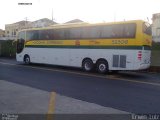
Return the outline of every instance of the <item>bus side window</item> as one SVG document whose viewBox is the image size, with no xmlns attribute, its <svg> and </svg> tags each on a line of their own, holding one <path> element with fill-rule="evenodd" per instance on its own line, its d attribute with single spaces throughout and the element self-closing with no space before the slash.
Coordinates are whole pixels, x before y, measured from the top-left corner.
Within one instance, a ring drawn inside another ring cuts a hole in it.
<svg viewBox="0 0 160 120">
<path fill-rule="evenodd" d="M 65 28 L 67 29 L 64 29 L 64 39 L 68 40 L 71 39 L 70 33 L 70 29 L 69 28 Z"/>
<path fill-rule="evenodd" d="M 136 24 L 132 23 L 128 24 L 125 24 L 124 35 L 125 38 L 135 38 L 136 30 Z"/>
<path fill-rule="evenodd" d="M 54 40 L 54 31 L 55 30 L 52 29 L 48 30 L 49 41 L 50 40 Z"/>
<path fill-rule="evenodd" d="M 35 30 L 31 30 L 33 31 L 26 31 L 26 40 L 39 40 L 39 31 Z"/>
<path fill-rule="evenodd" d="M 33 31 L 32 41 L 33 40 L 39 40 L 39 32 L 40 31 L 37 30 Z"/>
<path fill-rule="evenodd" d="M 81 39 L 82 28 L 81 27 L 79 28 L 71 28 L 69 29 L 70 33 L 69 36 L 70 34 L 69 38 L 72 39 Z"/>
<path fill-rule="evenodd" d="M 102 28 L 101 37 L 104 38 L 123 38 L 124 36 L 124 25 L 106 25 L 108 26 L 103 26 Z"/>
<path fill-rule="evenodd" d="M 82 27 L 82 33 L 81 38 L 84 39 L 89 39 L 91 36 L 91 27 Z"/>
<path fill-rule="evenodd" d="M 100 38 L 101 36 L 101 26 L 93 26 L 92 28 L 91 26 L 90 37 L 91 39 Z"/>
<path fill-rule="evenodd" d="M 111 28 L 111 26 L 102 26 L 101 29 L 102 29 L 101 34 L 101 38 L 112 38 L 110 37 L 114 36 L 113 32 Z"/>
<path fill-rule="evenodd" d="M 115 35 L 114 37 L 117 38 L 123 38 L 124 36 L 124 25 L 123 24 L 121 25 L 114 25 L 113 24 L 112 29 Z"/>
</svg>

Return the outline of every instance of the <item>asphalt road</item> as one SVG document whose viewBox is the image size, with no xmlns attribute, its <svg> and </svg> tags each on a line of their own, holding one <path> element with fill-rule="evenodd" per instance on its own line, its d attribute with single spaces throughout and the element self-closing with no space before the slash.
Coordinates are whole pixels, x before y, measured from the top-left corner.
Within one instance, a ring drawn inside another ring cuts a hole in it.
<svg viewBox="0 0 160 120">
<path fill-rule="evenodd" d="M 62 95 L 76 99 L 91 103 L 94 103 L 105 107 L 109 107 L 120 110 L 132 113 L 160 113 L 160 74 L 156 73 L 129 72 L 121 72 L 117 74 L 102 75 L 95 73 L 87 73 L 80 70 L 76 68 L 62 67 L 47 65 L 34 64 L 30 65 L 25 65 L 21 63 L 17 63 L 14 59 L 10 60 L 8 59 L 0 58 L 0 80 L 3 80 L 14 83 L 27 86 L 49 92 L 55 92 Z"/>
</svg>

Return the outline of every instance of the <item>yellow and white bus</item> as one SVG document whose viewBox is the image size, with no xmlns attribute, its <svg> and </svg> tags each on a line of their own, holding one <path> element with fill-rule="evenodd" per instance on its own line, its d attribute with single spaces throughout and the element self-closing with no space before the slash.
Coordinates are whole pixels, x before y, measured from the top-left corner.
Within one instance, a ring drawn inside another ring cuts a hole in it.
<svg viewBox="0 0 160 120">
<path fill-rule="evenodd" d="M 152 41 L 151 38 L 151 28 L 148 23 L 141 20 L 131 20 L 133 21 L 128 21 L 108 23 L 100 23 L 96 24 L 80 23 L 73 24 L 55 25 L 50 27 L 44 28 L 39 28 L 23 30 L 18 33 L 17 44 L 17 52 L 16 57 L 17 61 L 22 61 L 27 64 L 32 63 L 40 63 L 58 65 L 63 66 L 82 67 L 86 71 L 90 71 L 96 68 L 98 72 L 103 73 L 107 73 L 110 69 L 111 71 L 124 70 L 139 70 L 146 69 L 150 66 L 151 46 Z"/>
</svg>

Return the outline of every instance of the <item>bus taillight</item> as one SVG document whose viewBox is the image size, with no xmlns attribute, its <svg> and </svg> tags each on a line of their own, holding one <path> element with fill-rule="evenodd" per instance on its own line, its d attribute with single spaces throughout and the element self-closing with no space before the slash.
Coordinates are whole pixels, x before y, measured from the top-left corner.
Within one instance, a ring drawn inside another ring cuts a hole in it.
<svg viewBox="0 0 160 120">
<path fill-rule="evenodd" d="M 138 60 L 142 60 L 142 51 L 138 51 L 138 55 L 137 56 Z"/>
</svg>

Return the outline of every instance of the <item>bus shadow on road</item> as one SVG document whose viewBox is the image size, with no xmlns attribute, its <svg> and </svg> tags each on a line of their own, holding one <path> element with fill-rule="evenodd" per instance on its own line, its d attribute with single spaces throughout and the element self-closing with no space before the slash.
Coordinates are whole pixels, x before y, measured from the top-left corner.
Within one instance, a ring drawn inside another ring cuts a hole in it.
<svg viewBox="0 0 160 120">
<path fill-rule="evenodd" d="M 49 70 L 66 72 L 70 72 L 74 74 L 75 73 L 85 74 L 93 76 L 92 75 L 111 77 L 109 76 L 111 76 L 115 78 L 126 79 L 134 80 L 145 81 L 150 81 L 149 79 L 151 78 L 152 74 L 146 73 L 148 72 L 132 71 L 122 71 L 116 72 L 116 73 L 111 71 L 106 74 L 101 74 L 97 73 L 96 69 L 95 68 L 92 72 L 88 72 L 84 71 L 80 68 L 75 67 L 61 66 L 57 65 L 41 64 L 33 63 L 28 66 L 30 66 L 39 68 L 43 68 L 47 70 L 47 69 Z M 22 64 L 23 65 L 27 66 L 28 65 Z"/>
<path fill-rule="evenodd" d="M 58 70 L 69 71 L 82 72 L 84 71 L 80 68 L 76 67 L 73 67 L 64 66 L 56 65 L 44 64 L 40 63 L 31 63 L 28 65 L 24 64 L 20 64 L 26 66 L 30 66 L 34 67 L 47 69 L 54 70 Z"/>
<path fill-rule="evenodd" d="M 126 71 L 120 71 L 119 73 L 113 74 L 111 72 L 111 75 L 113 75 L 124 78 L 133 79 L 138 79 L 136 78 L 141 79 L 146 79 L 147 78 L 144 74 L 140 73 L 137 71 L 138 72 Z"/>
</svg>

